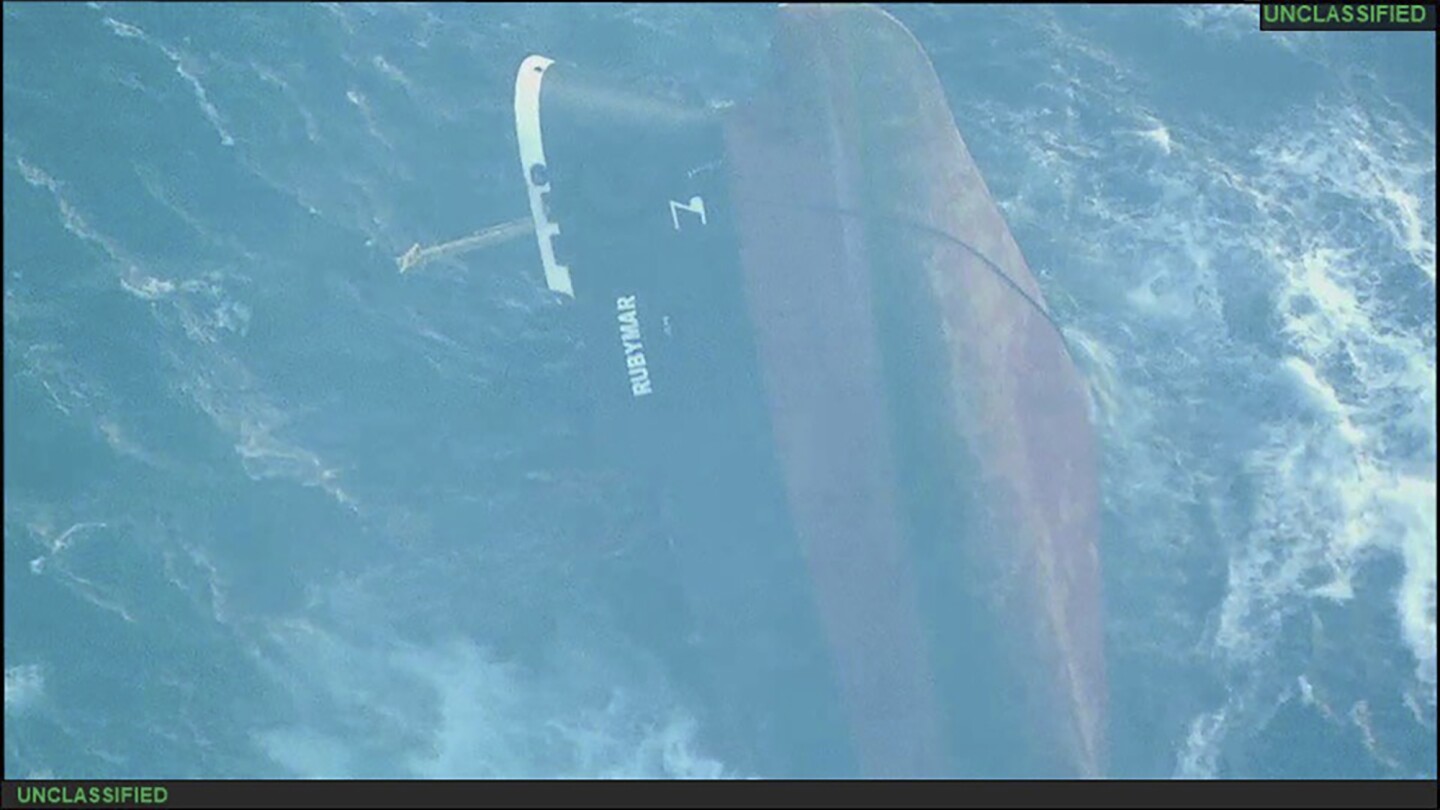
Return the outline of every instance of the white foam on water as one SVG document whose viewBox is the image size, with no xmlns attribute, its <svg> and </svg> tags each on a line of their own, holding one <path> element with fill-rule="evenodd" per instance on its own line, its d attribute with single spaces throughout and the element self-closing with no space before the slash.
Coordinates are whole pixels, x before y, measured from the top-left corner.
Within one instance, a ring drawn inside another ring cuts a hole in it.
<svg viewBox="0 0 1440 810">
<path fill-rule="evenodd" d="M 123 289 L 140 298 L 152 301 L 163 299 L 175 291 L 175 282 L 150 275 L 142 270 L 138 262 L 114 240 L 93 228 L 84 216 L 63 193 L 64 185 L 42 169 L 29 162 L 22 156 L 16 156 L 15 164 L 28 185 L 47 191 L 55 202 L 64 228 L 81 240 L 97 247 L 113 262 L 120 267 L 119 282 Z"/>
<path fill-rule="evenodd" d="M 1191 722 L 1187 736 L 1182 745 L 1176 772 L 1177 778 L 1188 779 L 1211 778 L 1216 774 L 1220 743 L 1226 730 L 1227 718 L 1225 709 L 1199 715 Z"/>
<path fill-rule="evenodd" d="M 695 752 L 693 721 L 677 710 L 653 705 L 651 697 L 619 683 L 591 682 L 578 692 L 592 697 L 577 701 L 575 687 L 564 682 L 588 669 L 582 664 L 553 683 L 488 659 L 473 644 L 459 643 L 440 649 L 404 652 L 400 662 L 440 696 L 440 715 L 429 749 L 406 760 L 413 773 L 424 778 L 481 778 L 524 774 L 562 778 L 713 778 L 725 775 L 720 764 Z"/>
<path fill-rule="evenodd" d="M 346 99 L 358 110 L 366 125 L 368 133 L 388 149 L 393 149 L 391 142 L 380 132 L 371 106 L 366 96 L 358 90 L 352 88 L 346 91 Z"/>
<path fill-rule="evenodd" d="M 185 55 L 161 44 L 161 48 L 174 63 L 176 71 L 190 86 L 200 108 L 219 136 L 223 146 L 229 147 L 234 145 L 234 139 L 225 127 L 222 116 L 210 99 L 207 90 L 193 71 L 193 66 Z"/>
<path fill-rule="evenodd" d="M 108 28 L 119 37 L 126 38 L 144 39 L 146 36 L 144 31 L 136 26 L 122 22 L 107 16 L 103 21 Z M 91 7 L 98 10 L 98 6 Z"/>
<path fill-rule="evenodd" d="M 180 384 L 180 389 L 227 434 L 235 440 L 234 449 L 246 474 L 256 480 L 275 478 L 291 480 L 304 486 L 318 488 L 351 512 L 359 508 L 359 502 L 340 484 L 340 470 L 330 466 L 315 453 L 279 435 L 290 416 L 264 396 L 248 371 L 238 363 L 224 358 L 214 358 L 210 370 L 192 372 Z"/>
<path fill-rule="evenodd" d="M 1162 153 L 1168 156 L 1172 154 L 1175 144 L 1169 127 L 1162 121 L 1152 115 L 1146 115 L 1142 124 L 1145 128 L 1129 131 L 1129 133 L 1151 144 Z"/>
<path fill-rule="evenodd" d="M 1311 126 L 1273 136 L 1256 149 L 1266 168 L 1251 178 L 1252 185 L 1274 189 L 1261 211 L 1258 251 L 1279 280 L 1276 311 L 1286 349 L 1275 370 L 1289 384 L 1300 413 L 1267 423 L 1264 442 L 1252 452 L 1248 466 L 1262 490 L 1251 533 L 1231 558 L 1228 591 L 1219 615 L 1216 646 L 1231 666 L 1259 665 L 1276 642 L 1287 617 L 1305 609 L 1306 597 L 1344 604 L 1355 599 L 1359 568 L 1380 553 L 1400 560 L 1404 571 L 1392 599 L 1399 636 L 1413 657 L 1415 682 L 1405 689 L 1406 699 L 1428 707 L 1419 719 L 1433 731 L 1436 697 L 1436 538 L 1435 427 L 1436 378 L 1433 310 L 1419 328 L 1402 326 L 1406 301 L 1384 291 L 1399 273 L 1419 271 L 1415 281 L 1399 277 L 1400 284 L 1421 285 L 1411 303 L 1433 294 L 1434 227 L 1418 223 L 1422 208 L 1433 210 L 1433 190 L 1424 192 L 1423 183 L 1434 178 L 1433 156 L 1414 158 L 1380 135 L 1389 126 L 1354 107 L 1316 111 Z M 1338 197 L 1357 224 L 1346 228 L 1325 227 L 1319 195 Z M 1370 748 L 1379 751 L 1370 726 L 1357 721 Z"/>
<path fill-rule="evenodd" d="M 267 66 L 251 62 L 250 67 L 261 80 L 278 88 L 296 108 L 302 119 L 307 139 L 312 144 L 319 144 L 322 140 L 317 122 L 313 114 L 304 104 L 290 83 L 280 76 L 276 70 Z"/>
<path fill-rule="evenodd" d="M 265 665 L 302 706 L 297 723 L 256 731 L 255 740 L 280 767 L 300 778 L 341 778 L 374 775 L 376 766 L 399 778 L 715 778 L 729 775 L 721 764 L 697 750 L 694 721 L 674 702 L 603 662 L 599 650 L 571 650 L 557 666 L 535 671 L 491 657 L 482 646 L 462 638 L 423 647 L 375 636 L 365 641 L 347 640 L 302 618 L 272 624 L 269 637 L 278 654 Z M 345 734 L 319 718 L 339 711 L 364 734 Z"/>
<path fill-rule="evenodd" d="M 41 513 L 27 522 L 26 528 L 33 541 L 45 549 L 45 553 L 28 561 L 31 574 L 50 578 L 82 600 L 129 623 L 135 623 L 137 619 L 122 597 L 123 586 L 97 581 L 78 572 L 71 550 L 80 539 L 103 538 L 106 533 L 96 531 L 110 527 L 108 523 L 99 521 L 84 521 L 74 523 L 60 533 L 55 532 L 48 513 Z"/>
<path fill-rule="evenodd" d="M 118 617 L 129 625 L 137 622 L 136 617 L 116 592 L 120 587 L 103 584 L 68 570 L 61 570 L 57 567 L 62 585 L 80 598 L 103 611 Z"/>
<path fill-rule="evenodd" d="M 234 146 L 235 141 L 226 128 L 222 116 L 209 97 L 208 92 L 196 73 L 196 65 L 193 59 L 175 48 L 149 35 L 137 26 L 106 16 L 102 21 L 117 37 L 141 40 L 157 48 L 174 64 L 176 72 L 189 86 L 202 113 L 220 137 L 221 145 L 228 147 Z"/>
<path fill-rule="evenodd" d="M 255 392 L 247 370 L 232 358 L 216 356 L 211 374 L 195 374 L 180 386 L 221 427 L 236 438 L 235 450 L 248 474 L 255 478 L 286 477 L 307 486 L 318 487 L 347 508 L 356 509 L 356 501 L 338 484 L 339 471 L 324 464 L 314 453 L 278 437 L 277 432 L 286 415 Z M 16 157 L 15 164 L 29 185 L 49 192 L 60 211 L 62 224 L 70 233 L 99 248 L 121 268 L 119 280 L 121 287 L 142 300 L 171 303 L 170 312 L 188 337 L 199 344 L 215 344 L 223 331 L 242 337 L 247 334 L 252 313 L 248 305 L 228 298 L 216 275 L 177 282 L 147 274 L 118 242 L 98 232 L 62 193 L 63 184 L 22 157 Z M 62 411 L 71 413 L 77 394 L 71 386 L 61 388 L 52 363 L 40 369 L 40 380 Z"/>
<path fill-rule="evenodd" d="M 1229 735 L 1255 735 L 1304 670 L 1280 653 L 1294 619 L 1320 607 L 1392 606 L 1394 637 L 1413 658 L 1412 677 L 1364 685 L 1371 702 L 1402 699 L 1433 734 L 1435 719 L 1435 518 L 1434 133 L 1383 98 L 1330 93 L 1320 108 L 1278 110 L 1274 127 L 1256 138 L 1200 116 L 1164 123 L 1148 108 L 1143 81 L 1121 81 L 1128 68 L 1053 16 L 1042 24 L 1051 102 L 1013 109 L 993 103 L 968 116 L 1008 149 L 1020 171 L 1011 206 L 1012 223 L 1046 233 L 1110 295 L 1065 330 L 1091 382 L 1110 465 L 1103 494 L 1106 509 L 1130 527 L 1122 556 L 1145 558 L 1143 571 L 1109 569 L 1113 581 L 1159 600 L 1146 620 L 1111 615 L 1106 631 L 1118 646 L 1173 655 L 1175 672 L 1216 667 L 1229 693 L 1218 705 L 1198 710 L 1177 734 L 1176 773 L 1188 776 L 1218 776 Z M 1199 558 L 1185 549 L 1202 542 L 1224 555 L 1224 598 L 1208 617 L 1165 602 L 1170 589 L 1195 575 L 1167 567 Z M 1240 409 L 1235 449 L 1191 446 L 1171 436 L 1230 403 L 1210 401 L 1206 377 L 1233 380 Z M 1206 35 L 1253 36 L 1254 8 L 1194 8 L 1181 11 L 1181 23 Z M 1382 558 L 1401 563 L 1399 582 L 1375 588 L 1360 576 L 1363 566 Z M 1344 722 L 1385 763 L 1385 730 L 1354 719 Z M 1306 63 L 1327 57 L 1296 37 L 1279 44 Z M 1094 169 L 1106 166 L 1134 166 L 1124 179 Z M 1164 160 L 1136 151 L 1137 138 L 1151 142 Z M 1134 317 L 1125 318 L 1104 303 L 1118 298 Z M 1231 494 L 1254 490 L 1253 506 Z M 1173 641 L 1172 650 L 1152 640 L 1156 632 Z"/>
<path fill-rule="evenodd" d="M 45 678 L 43 669 L 37 664 L 6 665 L 4 676 L 4 712 L 7 717 L 18 716 L 32 708 L 45 695 Z"/>
<path fill-rule="evenodd" d="M 409 93 L 413 93 L 415 89 L 413 83 L 407 75 L 383 56 L 376 54 L 371 61 L 373 66 L 383 75 L 403 88 Z"/>
</svg>

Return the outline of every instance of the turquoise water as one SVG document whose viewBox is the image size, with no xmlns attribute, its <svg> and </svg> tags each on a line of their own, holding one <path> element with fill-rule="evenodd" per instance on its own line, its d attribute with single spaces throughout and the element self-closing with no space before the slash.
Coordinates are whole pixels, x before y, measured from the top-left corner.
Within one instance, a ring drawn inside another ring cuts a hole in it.
<svg viewBox="0 0 1440 810">
<path fill-rule="evenodd" d="M 602 68 L 666 75 L 716 102 L 740 100 L 763 67 L 771 11 L 764 6 L 89 5 L 4 5 L 5 776 L 764 776 L 707 745 L 705 714 L 622 614 L 611 582 L 639 542 L 622 490 L 576 453 L 572 340 L 525 241 L 399 277 L 394 255 L 524 214 L 509 109 L 514 66 L 532 51 Z M 1105 459 L 1103 548 L 1116 775 L 1245 777 L 1436 776 L 1434 38 L 1411 34 L 1259 34 L 1252 8 L 898 8 L 894 9 L 931 54 L 961 128 L 1093 386 Z"/>
</svg>

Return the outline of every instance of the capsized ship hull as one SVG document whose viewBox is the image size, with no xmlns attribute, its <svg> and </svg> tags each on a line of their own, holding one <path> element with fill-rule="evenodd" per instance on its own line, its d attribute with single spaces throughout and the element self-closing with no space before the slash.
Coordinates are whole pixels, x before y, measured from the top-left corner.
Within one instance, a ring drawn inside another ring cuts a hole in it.
<svg viewBox="0 0 1440 810">
<path fill-rule="evenodd" d="M 1106 690 L 1100 620 L 1096 449 L 1086 390 L 1036 284 L 960 136 L 932 66 L 909 31 L 874 7 L 791 6 L 780 9 L 770 77 L 752 101 L 720 111 L 590 77 L 567 65 L 532 56 L 521 68 L 516 91 L 517 132 L 547 284 L 573 299 L 588 358 L 595 448 L 632 474 L 671 548 L 668 572 L 683 593 L 688 667 L 716 709 L 706 722 L 726 756 L 767 775 L 972 776 L 1098 776 L 1104 773 Z"/>
</svg>

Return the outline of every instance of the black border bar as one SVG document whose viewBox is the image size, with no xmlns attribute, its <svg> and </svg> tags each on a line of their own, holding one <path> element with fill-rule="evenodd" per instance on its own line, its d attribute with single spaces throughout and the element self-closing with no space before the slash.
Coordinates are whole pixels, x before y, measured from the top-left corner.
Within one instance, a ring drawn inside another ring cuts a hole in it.
<svg viewBox="0 0 1440 810">
<path fill-rule="evenodd" d="M 1436 808 L 1436 781 L 966 781 L 736 781 L 732 782 L 634 781 L 246 781 L 125 780 L 109 781 L 3 781 L 3 808 L 63 807 L 246 808 L 276 806 L 307 808 L 451 807 L 466 808 L 497 806 L 646 808 L 771 806 L 794 807 L 992 807 L 1181 808 L 1203 807 L 1308 808 L 1376 807 Z M 122 786 L 164 788 L 164 803 L 20 803 L 19 788 L 41 787 L 74 790 Z"/>
</svg>

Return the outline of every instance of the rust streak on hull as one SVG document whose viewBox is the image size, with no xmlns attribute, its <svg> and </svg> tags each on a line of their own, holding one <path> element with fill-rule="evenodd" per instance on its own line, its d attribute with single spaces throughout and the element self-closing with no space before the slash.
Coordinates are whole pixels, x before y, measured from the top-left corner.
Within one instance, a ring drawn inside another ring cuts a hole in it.
<svg viewBox="0 0 1440 810">
<path fill-rule="evenodd" d="M 962 140 L 930 62 L 904 27 L 876 8 L 805 6 L 784 8 L 772 53 L 776 68 L 762 97 L 736 113 L 727 130 L 744 280 L 791 515 L 805 554 L 863 771 L 872 775 L 938 775 L 984 744 L 985 729 L 966 729 L 983 697 L 948 695 L 957 685 L 937 686 L 937 659 L 949 658 L 959 689 L 1021 684 L 999 711 L 1011 740 L 1036 758 L 1016 774 L 1098 776 L 1104 772 L 1106 690 L 1100 621 L 1097 464 L 1086 389 L 1044 307 L 1040 291 Z M 941 494 L 912 496 L 905 453 L 930 441 L 949 471 L 930 481 Z M 976 634 L 926 632 L 927 622 L 944 622 L 949 588 L 963 592 L 963 605 L 982 614 Z M 921 586 L 916 579 L 931 559 L 950 560 L 955 570 L 943 586 Z M 942 525 L 941 549 L 922 559 L 914 551 Z M 963 646 L 973 643 L 984 656 L 967 663 Z M 906 411 L 905 397 L 927 400 Z"/>
</svg>

